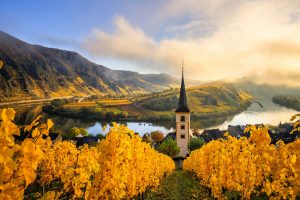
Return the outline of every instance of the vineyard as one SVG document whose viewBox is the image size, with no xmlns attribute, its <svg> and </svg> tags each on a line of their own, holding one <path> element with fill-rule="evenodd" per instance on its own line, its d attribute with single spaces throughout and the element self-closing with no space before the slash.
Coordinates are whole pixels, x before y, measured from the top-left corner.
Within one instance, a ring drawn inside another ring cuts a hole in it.
<svg viewBox="0 0 300 200">
<path fill-rule="evenodd" d="M 183 168 L 192 172 L 201 180 L 201 184 L 209 187 L 216 198 L 221 199 L 225 198 L 225 194 L 233 191 L 238 192 L 241 198 L 246 199 L 250 199 L 256 196 L 266 196 L 271 199 L 296 199 L 296 195 L 300 193 L 300 139 L 297 140 L 292 143 L 286 144 L 279 142 L 275 145 L 270 145 L 271 139 L 268 133 L 268 129 L 264 127 L 249 126 L 246 131 L 250 131 L 252 135 L 248 138 L 244 138 L 238 139 L 228 135 L 226 140 L 215 140 L 205 145 L 200 149 L 193 152 L 189 158 L 184 161 Z"/>
<path fill-rule="evenodd" d="M 270 144 L 271 140 L 266 127 L 248 126 L 245 131 L 250 132 L 250 137 L 238 139 L 229 135 L 224 139 L 211 141 L 193 152 L 183 163 L 183 171 L 174 171 L 175 165 L 171 158 L 154 150 L 150 145 L 142 141 L 141 137 L 125 126 L 115 124 L 104 139 L 95 146 L 84 145 L 78 148 L 72 141 L 51 141 L 48 136 L 50 130 L 54 125 L 50 119 L 41 124 L 39 117 L 30 124 L 25 126 L 18 126 L 13 122 L 16 112 L 12 109 L 3 109 L 1 113 L 0 136 L 0 199 L 120 199 L 135 199 L 148 192 L 150 199 L 167 199 L 170 194 L 170 198 L 189 199 L 205 198 L 210 199 L 214 197 L 218 199 L 232 198 L 251 199 L 257 196 L 267 199 L 295 199 L 300 192 L 300 139 L 286 145 L 280 141 L 274 145 Z M 295 129 L 299 130 L 300 122 L 295 122 Z"/>
<path fill-rule="evenodd" d="M 121 199 L 134 197 L 150 189 L 156 188 L 159 184 L 160 179 L 169 174 L 175 167 L 175 165 L 171 158 L 157 152 L 151 148 L 149 144 L 142 142 L 140 137 L 136 135 L 126 127 L 115 125 L 110 131 L 104 140 L 99 143 L 96 147 L 91 147 L 85 146 L 78 148 L 72 142 L 66 141 L 59 141 L 54 143 L 47 137 L 50 129 L 53 125 L 51 119 L 45 124 L 39 122 L 40 116 L 29 125 L 23 127 L 19 127 L 13 123 L 15 112 L 13 109 L 3 109 L 1 113 L 0 140 L 0 199 L 23 199 L 24 196 L 30 198 L 27 193 L 31 186 L 36 184 L 44 188 L 40 191 L 34 193 L 34 198 L 47 199 Z M 26 136 L 24 140 L 17 140 L 14 138 L 22 138 L 21 135 Z"/>
</svg>

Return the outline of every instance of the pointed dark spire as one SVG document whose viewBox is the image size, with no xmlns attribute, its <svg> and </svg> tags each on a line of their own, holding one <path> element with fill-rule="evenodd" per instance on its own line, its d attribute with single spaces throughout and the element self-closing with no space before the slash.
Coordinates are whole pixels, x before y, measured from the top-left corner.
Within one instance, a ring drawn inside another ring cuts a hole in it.
<svg viewBox="0 0 300 200">
<path fill-rule="evenodd" d="M 175 112 L 190 112 L 189 108 L 188 107 L 186 93 L 185 89 L 184 76 L 183 71 L 184 63 L 182 63 L 182 78 L 180 91 L 180 95 L 179 99 L 178 106 Z"/>
</svg>

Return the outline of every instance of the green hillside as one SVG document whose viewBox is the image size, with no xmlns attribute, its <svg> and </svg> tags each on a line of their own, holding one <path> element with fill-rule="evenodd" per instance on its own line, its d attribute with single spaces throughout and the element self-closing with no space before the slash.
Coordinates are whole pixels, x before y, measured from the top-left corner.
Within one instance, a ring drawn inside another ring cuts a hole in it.
<svg viewBox="0 0 300 200">
<path fill-rule="evenodd" d="M 144 95 L 136 98 L 122 99 L 98 99 L 90 101 L 71 103 L 69 103 L 61 107 L 48 108 L 44 111 L 54 114 L 72 117 L 88 119 L 114 119 L 130 121 L 163 121 L 174 120 L 174 112 L 178 103 L 179 89 L 170 89 L 163 92 Z M 238 113 L 246 109 L 252 103 L 252 98 L 249 94 L 237 89 L 232 84 L 218 83 L 212 83 L 186 89 L 187 93 L 188 103 L 190 108 L 192 117 L 197 118 L 215 119 Z M 126 111 L 126 117 L 119 118 L 117 115 Z M 111 116 L 107 116 L 107 112 L 114 114 Z"/>
<path fill-rule="evenodd" d="M 223 113 L 223 114 L 235 112 L 242 110 L 249 106 L 252 99 L 252 97 L 247 93 L 237 89 L 231 84 L 219 83 L 214 83 L 212 84 L 207 84 L 200 86 L 189 88 L 187 90 L 187 96 L 188 102 L 192 115 L 197 115 L 200 117 L 209 114 L 213 114 L 218 115 L 218 113 Z M 178 101 L 179 95 L 178 91 L 172 91 L 174 92 L 163 93 L 159 95 L 156 95 L 151 98 L 143 99 L 137 102 L 140 106 L 146 109 L 163 113 L 173 112 L 176 108 Z"/>
</svg>

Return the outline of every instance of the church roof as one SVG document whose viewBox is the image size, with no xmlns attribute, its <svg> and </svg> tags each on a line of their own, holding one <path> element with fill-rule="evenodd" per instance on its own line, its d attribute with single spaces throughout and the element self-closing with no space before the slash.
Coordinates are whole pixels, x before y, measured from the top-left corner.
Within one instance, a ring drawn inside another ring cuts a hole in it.
<svg viewBox="0 0 300 200">
<path fill-rule="evenodd" d="M 182 71 L 182 78 L 180 91 L 180 95 L 178 104 L 177 108 L 175 112 L 190 112 L 189 108 L 188 107 L 186 94 L 185 87 L 183 72 L 183 69 Z"/>
</svg>

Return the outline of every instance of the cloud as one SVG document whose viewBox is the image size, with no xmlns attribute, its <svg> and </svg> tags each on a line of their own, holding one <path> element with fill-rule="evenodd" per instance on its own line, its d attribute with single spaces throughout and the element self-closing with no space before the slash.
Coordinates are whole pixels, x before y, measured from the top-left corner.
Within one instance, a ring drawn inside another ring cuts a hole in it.
<svg viewBox="0 0 300 200">
<path fill-rule="evenodd" d="M 131 25 L 125 18 L 121 17 L 117 17 L 114 22 L 116 30 L 113 34 L 109 34 L 102 31 L 98 29 L 93 29 L 91 34 L 87 37 L 84 43 L 85 48 L 87 48 L 89 52 L 94 55 L 109 56 L 125 58 L 130 59 L 139 59 L 143 58 L 145 59 L 149 56 L 151 56 L 153 49 L 157 46 L 152 38 L 146 36 L 143 31 L 138 28 Z"/>
<path fill-rule="evenodd" d="M 235 79 L 249 75 L 259 82 L 269 81 L 276 83 L 292 84 L 300 86 L 300 81 L 294 78 L 293 74 L 300 74 L 300 25 L 299 21 L 300 11 L 300 1 L 254 0 L 243 0 L 239 1 L 233 0 L 204 1 L 189 0 L 185 1 L 177 0 L 167 4 L 157 11 L 157 19 L 174 21 L 180 19 L 189 19 L 184 23 L 179 23 L 175 25 L 167 26 L 162 30 L 157 30 L 169 35 L 161 40 L 146 34 L 142 29 L 129 23 L 125 18 L 120 16 L 116 18 L 114 23 L 115 29 L 111 34 L 96 28 L 92 30 L 83 43 L 83 47 L 94 56 L 115 58 L 128 61 L 139 67 L 139 72 L 144 70 L 156 72 L 167 72 L 177 76 L 180 72 L 180 62 L 183 57 L 187 65 L 185 69 L 187 75 L 191 78 L 203 80 L 230 79 Z"/>
<path fill-rule="evenodd" d="M 188 38 L 207 37 L 211 36 L 211 35 L 215 30 L 217 28 L 217 24 L 213 21 L 199 20 L 195 20 L 188 23 L 172 26 L 166 28 L 166 32 L 169 34 L 172 34 L 174 37 L 182 39 Z"/>
</svg>

